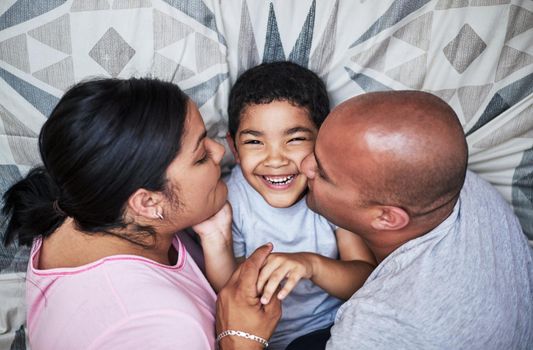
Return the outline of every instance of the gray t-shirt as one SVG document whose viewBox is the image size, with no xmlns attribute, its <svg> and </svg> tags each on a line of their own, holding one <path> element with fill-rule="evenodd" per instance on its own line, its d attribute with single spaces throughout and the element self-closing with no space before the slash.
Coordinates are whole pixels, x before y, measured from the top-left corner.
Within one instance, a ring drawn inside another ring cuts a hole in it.
<svg viewBox="0 0 533 350">
<path fill-rule="evenodd" d="M 275 208 L 270 206 L 257 191 L 250 186 L 245 179 L 239 166 L 236 166 L 227 180 L 228 190 L 228 199 L 232 206 L 233 212 L 233 222 L 232 226 L 235 257 L 248 257 L 255 249 L 268 242 L 272 242 L 274 246 L 274 252 L 314 252 L 332 258 L 338 258 L 338 252 L 334 230 L 337 228 L 323 217 L 310 210 L 306 205 L 305 198 L 288 208 Z M 301 280 L 288 297 L 282 302 L 282 317 L 270 341 L 269 349 L 283 349 L 294 339 L 310 332 L 327 327 L 333 323 L 336 312 L 342 301 L 329 295 L 319 287 L 308 280 Z"/>
<path fill-rule="evenodd" d="M 463 190 L 451 216 L 428 234 L 408 242 L 389 255 L 374 271 L 363 286 L 339 309 L 330 340 L 327 345 L 327 350 L 367 349 L 533 349 L 533 273 L 532 252 L 526 241 L 518 221 L 509 206 L 493 188 L 473 173 L 468 172 Z"/>
</svg>

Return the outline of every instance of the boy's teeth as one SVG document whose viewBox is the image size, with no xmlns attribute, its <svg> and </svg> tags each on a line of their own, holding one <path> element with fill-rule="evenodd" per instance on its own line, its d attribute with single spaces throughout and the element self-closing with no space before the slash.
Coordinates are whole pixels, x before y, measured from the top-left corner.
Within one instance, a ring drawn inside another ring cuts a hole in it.
<svg viewBox="0 0 533 350">
<path fill-rule="evenodd" d="M 278 185 L 282 184 L 286 184 L 292 181 L 292 180 L 295 176 L 296 175 L 292 175 L 288 176 L 280 177 L 275 177 L 263 176 L 267 181 L 273 184 L 277 184 Z"/>
</svg>

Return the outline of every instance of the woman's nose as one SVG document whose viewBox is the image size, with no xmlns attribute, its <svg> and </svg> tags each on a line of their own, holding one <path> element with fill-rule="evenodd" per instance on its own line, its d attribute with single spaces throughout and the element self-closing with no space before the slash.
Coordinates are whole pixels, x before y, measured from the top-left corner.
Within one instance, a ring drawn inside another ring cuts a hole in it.
<svg viewBox="0 0 533 350">
<path fill-rule="evenodd" d="M 307 156 L 306 156 L 302 162 L 301 167 L 302 171 L 308 179 L 314 179 L 316 175 L 316 161 L 314 155 L 314 153 L 312 153 Z"/>
<path fill-rule="evenodd" d="M 223 145 L 214 140 L 208 137 L 206 141 L 209 143 L 209 149 L 213 160 L 216 164 L 220 164 L 221 161 L 225 152 L 225 149 Z"/>
</svg>

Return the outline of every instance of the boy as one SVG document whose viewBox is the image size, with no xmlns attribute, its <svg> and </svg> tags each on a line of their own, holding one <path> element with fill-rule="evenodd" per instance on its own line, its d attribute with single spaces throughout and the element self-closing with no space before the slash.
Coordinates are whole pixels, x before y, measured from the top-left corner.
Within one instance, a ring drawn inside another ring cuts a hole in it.
<svg viewBox="0 0 533 350">
<path fill-rule="evenodd" d="M 261 303 L 266 304 L 275 293 L 280 283 L 285 282 L 275 297 L 283 300 L 283 313 L 280 323 L 271 339 L 269 349 L 284 349 L 295 338 L 330 326 L 342 299 L 346 300 L 362 285 L 372 270 L 375 263 L 374 258 L 362 240 L 351 233 L 336 227 L 307 207 L 305 200 L 307 180 L 300 169 L 301 161 L 312 152 L 318 129 L 329 112 L 329 103 L 325 86 L 318 76 L 309 70 L 290 62 L 276 62 L 259 65 L 242 74 L 231 90 L 228 109 L 229 115 L 228 141 L 237 163 L 227 181 L 229 201 L 233 209 L 232 233 L 234 254 L 238 263 L 246 258 L 258 247 L 268 242 L 273 242 L 275 253 L 271 254 L 259 277 L 258 289 L 262 294 Z M 220 289 L 231 275 L 226 266 L 235 266 L 233 261 L 227 264 L 223 261 L 226 254 L 213 254 L 204 235 L 202 241 L 206 255 L 206 265 L 208 278 L 216 290 Z"/>
</svg>

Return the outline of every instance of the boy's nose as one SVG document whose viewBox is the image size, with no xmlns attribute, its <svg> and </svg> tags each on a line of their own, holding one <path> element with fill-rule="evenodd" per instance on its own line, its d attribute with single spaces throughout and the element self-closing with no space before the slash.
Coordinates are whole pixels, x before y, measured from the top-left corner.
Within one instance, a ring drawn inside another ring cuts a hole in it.
<svg viewBox="0 0 533 350">
<path fill-rule="evenodd" d="M 314 153 L 312 153 L 307 156 L 306 156 L 302 162 L 301 167 L 302 171 L 308 179 L 314 179 L 316 175 L 316 161 L 314 155 Z"/>
<path fill-rule="evenodd" d="M 284 166 L 288 164 L 289 162 L 287 158 L 283 153 L 281 150 L 275 149 L 270 149 L 268 153 L 267 157 L 264 162 L 264 165 L 268 167 L 272 167 L 276 168 Z"/>
</svg>

